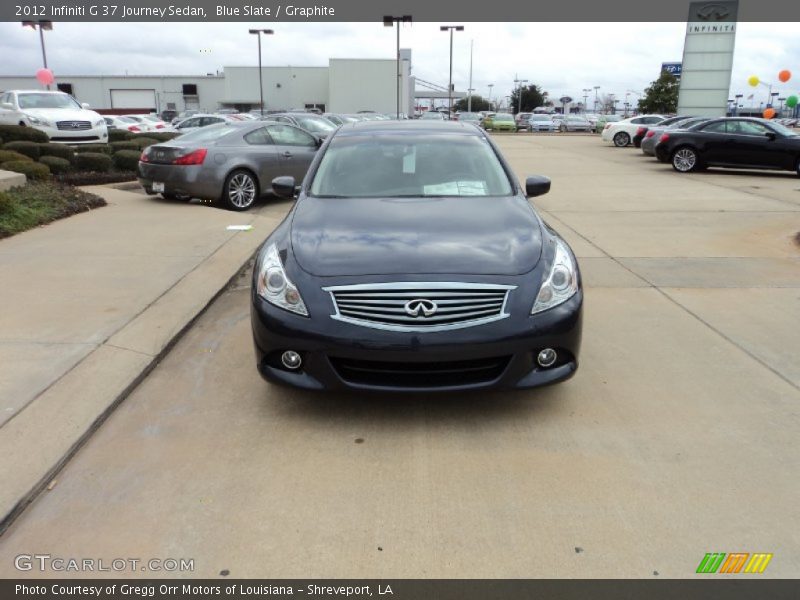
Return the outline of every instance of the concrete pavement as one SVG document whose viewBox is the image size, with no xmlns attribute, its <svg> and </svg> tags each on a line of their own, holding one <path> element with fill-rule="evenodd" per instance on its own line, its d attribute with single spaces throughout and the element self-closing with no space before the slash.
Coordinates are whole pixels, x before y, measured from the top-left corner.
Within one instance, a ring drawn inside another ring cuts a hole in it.
<svg viewBox="0 0 800 600">
<path fill-rule="evenodd" d="M 97 420 L 150 368 L 177 335 L 203 310 L 285 214 L 286 202 L 265 203 L 256 211 L 240 214 L 197 204 L 172 202 L 107 187 L 86 188 L 104 197 L 109 205 L 0 241 L 0 359 L 0 521 L 23 505 L 30 494 L 95 425 Z M 228 224 L 251 224 L 254 230 L 240 233 L 225 230 Z"/>
<path fill-rule="evenodd" d="M 232 577 L 692 577 L 705 552 L 770 552 L 775 555 L 763 577 L 795 577 L 800 570 L 799 504 L 800 488 L 800 373 L 796 371 L 800 251 L 791 239 L 800 228 L 800 179 L 712 173 L 680 177 L 667 166 L 640 160 L 635 150 L 605 147 L 596 136 L 502 136 L 500 142 L 520 177 L 538 172 L 553 177 L 553 191 L 536 202 L 578 254 L 586 286 L 584 343 L 578 375 L 560 386 L 527 392 L 407 397 L 308 394 L 265 384 L 256 373 L 250 338 L 246 273 L 208 309 L 58 475 L 57 485 L 39 497 L 0 539 L 0 576 L 64 576 L 60 573 L 17 573 L 12 566 L 15 553 L 37 551 L 59 556 L 194 558 L 195 572 L 146 574 L 213 577 L 227 569 Z"/>
</svg>

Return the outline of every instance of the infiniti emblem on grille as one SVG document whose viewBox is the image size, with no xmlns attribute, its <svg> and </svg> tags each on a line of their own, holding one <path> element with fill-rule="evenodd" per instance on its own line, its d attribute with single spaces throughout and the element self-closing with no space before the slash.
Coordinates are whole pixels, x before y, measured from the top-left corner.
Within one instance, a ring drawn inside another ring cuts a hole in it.
<svg viewBox="0 0 800 600">
<path fill-rule="evenodd" d="M 413 317 L 418 317 L 421 315 L 425 317 L 429 317 L 436 313 L 438 307 L 436 303 L 433 301 L 425 299 L 414 299 L 407 302 L 404 306 L 404 308 L 407 314 Z"/>
</svg>

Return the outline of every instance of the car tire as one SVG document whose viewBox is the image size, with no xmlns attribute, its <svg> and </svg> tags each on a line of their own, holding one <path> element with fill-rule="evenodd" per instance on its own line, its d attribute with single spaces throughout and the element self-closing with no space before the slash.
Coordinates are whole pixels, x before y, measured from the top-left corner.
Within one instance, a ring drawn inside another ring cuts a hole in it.
<svg viewBox="0 0 800 600">
<path fill-rule="evenodd" d="M 695 149 L 688 146 L 682 146 L 674 150 L 671 157 L 671 162 L 673 169 L 681 173 L 688 173 L 700 169 L 700 159 Z"/>
<path fill-rule="evenodd" d="M 625 147 L 629 145 L 631 141 L 630 135 L 625 132 L 617 132 L 613 138 L 613 142 L 616 147 Z"/>
<path fill-rule="evenodd" d="M 237 169 L 229 174 L 225 181 L 223 188 L 222 199 L 223 203 L 228 209 L 236 211 L 245 211 L 252 207 L 259 195 L 259 187 L 257 179 L 250 171 L 243 169 Z"/>
<path fill-rule="evenodd" d="M 799 177 L 800 177 L 800 158 L 798 158 L 796 166 L 796 172 Z"/>
<path fill-rule="evenodd" d="M 559 128 L 559 131 L 563 133 L 567 132 L 567 128 L 566 126 L 562 124 Z"/>
</svg>

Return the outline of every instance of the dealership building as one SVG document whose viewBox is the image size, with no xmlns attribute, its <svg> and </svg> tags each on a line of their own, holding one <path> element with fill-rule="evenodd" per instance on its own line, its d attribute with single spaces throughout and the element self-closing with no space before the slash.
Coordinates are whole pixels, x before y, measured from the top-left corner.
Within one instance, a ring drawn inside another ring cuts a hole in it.
<svg viewBox="0 0 800 600">
<path fill-rule="evenodd" d="M 95 76 L 55 74 L 57 87 L 102 113 L 127 113 L 196 110 L 211 112 L 225 108 L 246 112 L 260 107 L 259 67 L 241 66 L 227 66 L 218 74 L 175 76 L 143 76 L 111 75 Z M 368 110 L 389 113 L 395 112 L 397 104 L 397 63 L 395 59 L 329 59 L 327 67 L 264 66 L 262 70 L 264 110 L 286 110 L 317 107 L 325 112 L 350 113 Z M 408 114 L 414 107 L 414 82 L 411 76 L 411 51 L 404 48 L 401 52 L 400 77 L 400 111 Z M 0 76 L 0 90 L 25 89 L 40 89 L 41 85 L 32 76 Z"/>
</svg>

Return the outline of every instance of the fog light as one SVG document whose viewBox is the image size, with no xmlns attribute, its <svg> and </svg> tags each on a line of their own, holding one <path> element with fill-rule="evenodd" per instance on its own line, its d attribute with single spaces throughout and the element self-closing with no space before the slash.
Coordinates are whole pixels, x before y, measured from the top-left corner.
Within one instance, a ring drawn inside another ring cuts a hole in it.
<svg viewBox="0 0 800 600">
<path fill-rule="evenodd" d="M 284 367 L 291 370 L 299 369 L 302 363 L 302 359 L 300 355 L 295 351 L 287 350 L 281 356 L 281 361 Z"/>
<path fill-rule="evenodd" d="M 542 367 L 546 368 L 552 366 L 555 362 L 557 358 L 557 354 L 556 351 L 550 348 L 546 348 L 538 353 L 537 359 L 537 363 Z"/>
</svg>

